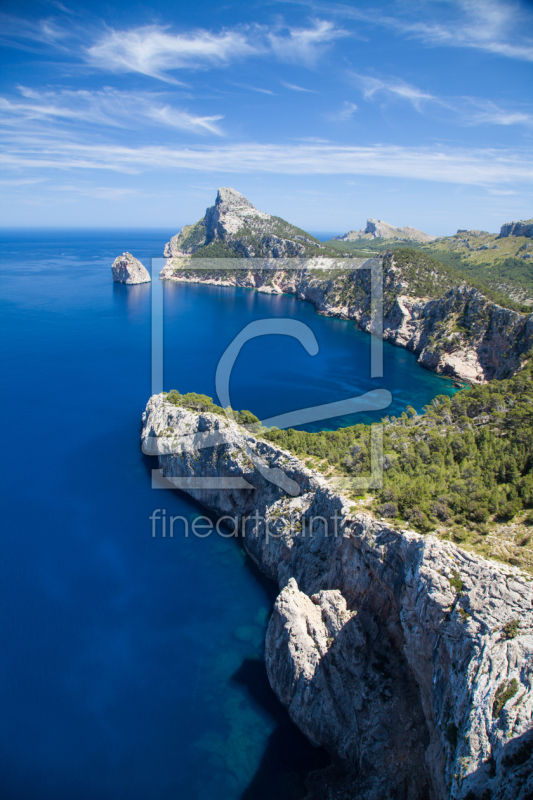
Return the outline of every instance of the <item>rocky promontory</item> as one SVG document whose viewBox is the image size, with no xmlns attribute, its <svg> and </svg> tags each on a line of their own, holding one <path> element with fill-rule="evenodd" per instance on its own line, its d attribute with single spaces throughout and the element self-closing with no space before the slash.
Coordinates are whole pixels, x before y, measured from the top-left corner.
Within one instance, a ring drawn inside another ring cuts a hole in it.
<svg viewBox="0 0 533 800">
<path fill-rule="evenodd" d="M 111 267 L 114 281 L 129 284 L 138 284 L 151 282 L 151 277 L 149 272 L 139 260 L 132 256 L 129 252 L 125 252 L 120 256 L 116 258 Z"/>
<path fill-rule="evenodd" d="M 335 766 L 312 779 L 312 797 L 360 800 L 529 800 L 533 792 L 533 659 L 533 584 L 520 570 L 483 559 L 437 538 L 394 528 L 361 512 L 355 503 L 291 455 L 219 413 L 200 413 L 172 404 L 163 393 L 150 398 L 143 417 L 142 445 L 144 453 L 157 456 L 164 477 L 194 479 L 180 486 L 207 508 L 233 518 L 249 554 L 268 577 L 277 582 L 280 590 L 266 637 L 266 664 L 271 684 L 292 718 L 313 743 L 324 745 L 336 759 Z M 204 487 L 196 479 L 243 478 L 241 486 L 220 489 L 211 481 Z M 282 470 L 288 478 L 285 484 L 278 478 Z"/>
</svg>

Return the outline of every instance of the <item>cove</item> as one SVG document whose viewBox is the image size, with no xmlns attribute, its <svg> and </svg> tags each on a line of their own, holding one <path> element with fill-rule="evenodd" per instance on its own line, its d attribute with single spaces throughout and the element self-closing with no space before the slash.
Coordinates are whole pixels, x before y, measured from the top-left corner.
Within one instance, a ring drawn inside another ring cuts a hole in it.
<svg viewBox="0 0 533 800">
<path fill-rule="evenodd" d="M 326 763 L 324 754 L 307 745 L 267 686 L 261 647 L 275 589 L 257 573 L 235 540 L 152 537 L 149 516 L 156 507 L 190 519 L 205 512 L 182 494 L 151 490 L 149 471 L 154 464 L 142 456 L 139 445 L 140 417 L 150 393 L 150 285 L 125 287 L 111 282 L 110 263 L 124 249 L 143 260 L 158 254 L 173 231 L 59 231 L 2 231 L 0 309 L 5 452 L 2 460 L 3 512 L 0 569 L 2 655 L 0 659 L 0 794 L 5 799 L 59 800 L 127 797 L 131 800 L 278 798 L 292 800 L 301 797 L 305 773 Z M 369 337 L 349 322 L 319 317 L 311 306 L 288 296 L 268 296 L 246 290 L 194 285 L 165 284 L 165 387 L 214 395 L 215 364 L 227 345 L 248 321 L 274 316 L 300 319 L 314 331 L 321 350 L 310 358 L 295 341 L 277 335 L 246 343 L 231 375 L 232 404 L 263 416 L 341 399 L 382 384 L 393 393 L 393 406 L 385 413 L 400 413 L 408 402 L 419 410 L 437 394 L 453 392 L 451 383 L 419 368 L 412 354 L 385 344 L 385 375 L 382 383 L 368 380 Z M 322 428 L 367 420 L 356 419 L 327 420 Z"/>
</svg>

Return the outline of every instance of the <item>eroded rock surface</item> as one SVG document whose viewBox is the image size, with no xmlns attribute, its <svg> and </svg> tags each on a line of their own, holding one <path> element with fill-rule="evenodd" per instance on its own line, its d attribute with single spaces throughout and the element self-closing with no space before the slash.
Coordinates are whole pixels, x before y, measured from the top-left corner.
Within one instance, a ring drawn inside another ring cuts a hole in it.
<svg viewBox="0 0 533 800">
<path fill-rule="evenodd" d="M 516 236 L 533 237 L 533 220 L 530 220 L 510 222 L 503 225 L 500 230 L 500 237 Z"/>
<path fill-rule="evenodd" d="M 210 510 L 234 517 L 252 559 L 281 587 L 266 638 L 266 660 L 270 683 L 296 723 L 314 743 L 325 745 L 344 764 L 345 778 L 323 776 L 322 796 L 366 800 L 530 800 L 533 789 L 533 613 L 533 587 L 530 578 L 514 568 L 489 561 L 433 537 L 395 529 L 366 515 L 321 476 L 307 469 L 299 460 L 220 415 L 196 412 L 170 404 L 164 394 L 151 397 L 143 417 L 143 452 L 157 456 L 166 478 L 244 478 L 247 488 L 221 488 L 192 483 L 185 490 Z"/>
</svg>

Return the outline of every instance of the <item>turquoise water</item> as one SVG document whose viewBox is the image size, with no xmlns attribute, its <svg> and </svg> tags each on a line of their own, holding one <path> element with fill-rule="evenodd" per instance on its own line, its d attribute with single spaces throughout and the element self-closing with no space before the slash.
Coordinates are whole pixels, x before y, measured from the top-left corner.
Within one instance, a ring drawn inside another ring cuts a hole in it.
<svg viewBox="0 0 533 800">
<path fill-rule="evenodd" d="M 0 796 L 6 800 L 105 800 L 118 797 L 133 800 L 239 800 L 294 800 L 301 796 L 305 773 L 328 762 L 324 753 L 307 745 L 267 686 L 261 644 L 276 588 L 261 577 L 233 539 L 152 538 L 149 517 L 156 507 L 192 519 L 205 512 L 184 496 L 150 489 L 151 461 L 142 456 L 139 445 L 140 417 L 150 392 L 150 285 L 128 287 L 111 283 L 110 261 L 126 249 L 142 259 L 159 254 L 173 231 L 146 231 L 2 231 L 0 321 L 3 346 L 4 450 L 2 481 L 4 501 L 0 567 L 1 616 L 0 695 Z M 299 319 L 313 329 L 321 349 L 310 358 L 296 342 L 279 336 L 247 343 L 235 365 L 231 385 L 233 405 L 263 416 L 351 396 L 377 384 L 367 379 L 370 338 L 346 322 L 319 317 L 310 306 L 289 297 L 273 297 L 240 290 L 166 284 L 165 289 L 165 387 L 214 394 L 214 371 L 221 353 L 246 322 L 279 315 Z M 409 402 L 419 409 L 437 393 L 452 391 L 450 383 L 418 368 L 411 354 L 385 345 L 385 385 L 393 391 L 395 414 Z"/>
</svg>

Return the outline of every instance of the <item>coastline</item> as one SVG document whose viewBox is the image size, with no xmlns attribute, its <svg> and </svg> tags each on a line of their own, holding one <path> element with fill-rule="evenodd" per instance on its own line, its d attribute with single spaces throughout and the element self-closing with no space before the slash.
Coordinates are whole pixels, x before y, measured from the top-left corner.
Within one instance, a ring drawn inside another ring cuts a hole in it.
<svg viewBox="0 0 533 800">
<path fill-rule="evenodd" d="M 415 354 L 419 365 L 441 376 L 465 383 L 484 383 L 492 379 L 506 378 L 519 370 L 533 344 L 533 314 L 527 315 L 502 307 L 484 297 L 478 290 L 465 285 L 450 289 L 437 299 L 407 295 L 409 286 L 392 258 L 381 260 L 383 268 L 383 338 L 390 343 L 407 349 Z M 269 271 L 267 276 L 243 265 L 241 274 L 222 279 L 211 275 L 190 275 L 195 262 L 188 263 L 186 272 L 170 258 L 159 274 L 162 280 L 232 287 L 239 286 L 270 294 L 289 294 L 312 304 L 318 314 L 353 321 L 361 331 L 370 332 L 373 318 L 370 296 L 370 270 L 360 270 L 348 275 L 317 275 L 317 269 L 292 271 L 284 270 Z M 378 259 L 367 259 L 368 264 Z"/>
<path fill-rule="evenodd" d="M 209 510 L 238 519 L 247 551 L 262 571 L 278 583 L 280 591 L 267 633 L 266 658 L 270 683 L 295 722 L 311 741 L 325 746 L 345 767 L 342 797 L 399 797 L 400 786 L 409 787 L 409 797 L 423 799 L 428 791 L 437 799 L 479 797 L 489 788 L 498 800 L 519 796 L 529 776 L 508 767 L 514 752 L 527 742 L 532 711 L 533 647 L 532 581 L 517 569 L 491 562 L 432 536 L 397 530 L 358 511 L 355 504 L 291 454 L 257 438 L 224 417 L 175 407 L 158 394 L 150 400 L 143 418 L 143 452 L 157 456 L 166 478 L 244 477 L 252 489 L 213 490 L 180 486 Z M 253 465 L 259 458 L 271 468 L 278 466 L 299 486 L 299 495 L 289 496 Z M 511 617 L 518 622 L 512 638 L 504 633 Z M 326 793 L 329 777 L 316 777 Z M 314 532 L 308 536 L 310 519 L 319 520 Z M 253 510 L 258 511 L 263 522 L 254 526 Z M 500 708 L 501 693 L 509 695 Z"/>
</svg>

